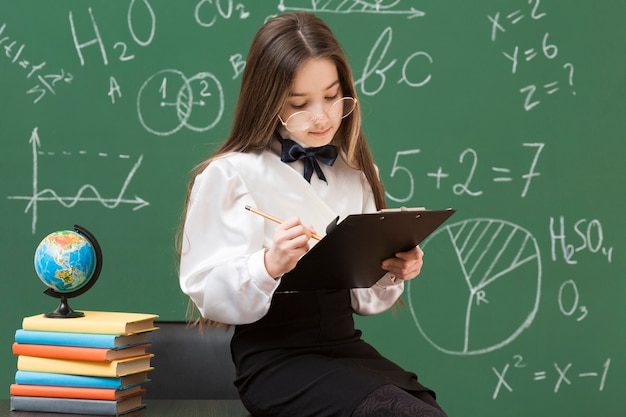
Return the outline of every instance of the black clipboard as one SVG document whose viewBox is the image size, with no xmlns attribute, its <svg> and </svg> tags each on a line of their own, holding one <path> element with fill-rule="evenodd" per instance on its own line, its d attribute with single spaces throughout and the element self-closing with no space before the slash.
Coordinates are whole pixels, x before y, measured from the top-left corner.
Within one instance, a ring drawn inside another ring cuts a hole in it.
<svg viewBox="0 0 626 417">
<path fill-rule="evenodd" d="M 300 259 L 293 270 L 283 275 L 278 291 L 328 290 L 352 288 L 368 288 L 377 282 L 386 272 L 381 267 L 382 261 L 392 257 L 397 253 L 411 249 L 420 243 L 456 212 L 454 209 L 437 210 L 413 209 L 402 208 L 366 214 L 350 215 L 338 224 L 336 220 L 328 226 L 326 236 L 322 239 Z"/>
</svg>

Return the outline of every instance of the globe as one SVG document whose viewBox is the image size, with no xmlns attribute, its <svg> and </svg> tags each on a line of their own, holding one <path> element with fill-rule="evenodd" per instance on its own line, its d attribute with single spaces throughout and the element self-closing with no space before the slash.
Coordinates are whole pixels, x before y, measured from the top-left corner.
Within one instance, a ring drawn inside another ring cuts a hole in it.
<svg viewBox="0 0 626 417">
<path fill-rule="evenodd" d="M 93 236 L 85 229 L 75 224 L 75 231 L 64 230 L 51 233 L 42 240 L 36 249 L 34 257 L 34 266 L 39 279 L 49 288 L 44 292 L 48 295 L 61 299 L 60 306 L 53 312 L 46 314 L 50 317 L 80 317 L 82 313 L 71 310 L 67 304 L 67 298 L 74 297 L 83 293 L 91 287 L 97 279 L 101 268 L 101 251 L 98 243 Z"/>
<path fill-rule="evenodd" d="M 91 242 L 81 235 L 73 231 L 58 231 L 50 234 L 44 238 L 36 249 L 34 261 L 36 273 L 44 284 L 56 291 L 62 293 L 68 293 L 79 289 L 88 283 L 95 269 L 95 251 Z"/>
</svg>

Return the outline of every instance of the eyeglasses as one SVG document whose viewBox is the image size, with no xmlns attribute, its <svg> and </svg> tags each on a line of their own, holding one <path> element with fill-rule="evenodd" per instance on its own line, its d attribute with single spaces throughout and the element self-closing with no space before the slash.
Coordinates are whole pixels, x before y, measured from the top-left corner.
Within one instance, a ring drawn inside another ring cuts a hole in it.
<svg viewBox="0 0 626 417">
<path fill-rule="evenodd" d="M 283 121 L 279 114 L 278 117 L 282 125 L 290 132 L 300 132 L 309 129 L 314 122 L 320 117 L 309 111 L 298 111 L 289 116 L 286 121 Z M 354 97 L 344 97 L 333 102 L 331 106 L 324 110 L 324 114 L 331 120 L 339 120 L 344 118 L 351 114 L 356 107 L 357 101 Z"/>
</svg>

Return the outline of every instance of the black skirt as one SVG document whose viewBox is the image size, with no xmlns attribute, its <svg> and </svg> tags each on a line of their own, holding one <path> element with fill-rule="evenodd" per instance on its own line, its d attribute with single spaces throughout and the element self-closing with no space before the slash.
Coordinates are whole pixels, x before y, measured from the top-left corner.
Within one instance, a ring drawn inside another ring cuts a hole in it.
<svg viewBox="0 0 626 417">
<path fill-rule="evenodd" d="M 237 370 L 236 384 L 245 407 L 257 417 L 274 416 L 296 417 L 315 416 L 349 417 L 358 404 L 371 392 L 382 385 L 393 384 L 409 392 L 429 391 L 434 398 L 434 393 L 420 384 L 416 374 L 406 371 L 382 356 L 371 346 L 361 339 L 361 331 L 355 330 L 349 290 L 334 291 L 276 292 L 268 314 L 255 323 L 237 326 L 231 343 L 232 354 Z"/>
</svg>

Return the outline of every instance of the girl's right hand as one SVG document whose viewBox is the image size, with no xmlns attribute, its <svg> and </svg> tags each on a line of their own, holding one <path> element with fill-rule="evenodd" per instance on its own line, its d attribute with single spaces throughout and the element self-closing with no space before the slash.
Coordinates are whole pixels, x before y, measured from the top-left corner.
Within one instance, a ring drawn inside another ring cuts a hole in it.
<svg viewBox="0 0 626 417">
<path fill-rule="evenodd" d="M 277 226 L 274 235 L 274 241 L 272 247 L 265 252 L 264 259 L 266 270 L 273 278 L 277 279 L 294 268 L 297 262 L 309 249 L 309 240 L 311 237 L 312 229 L 303 225 L 298 217 L 290 217 Z"/>
</svg>

